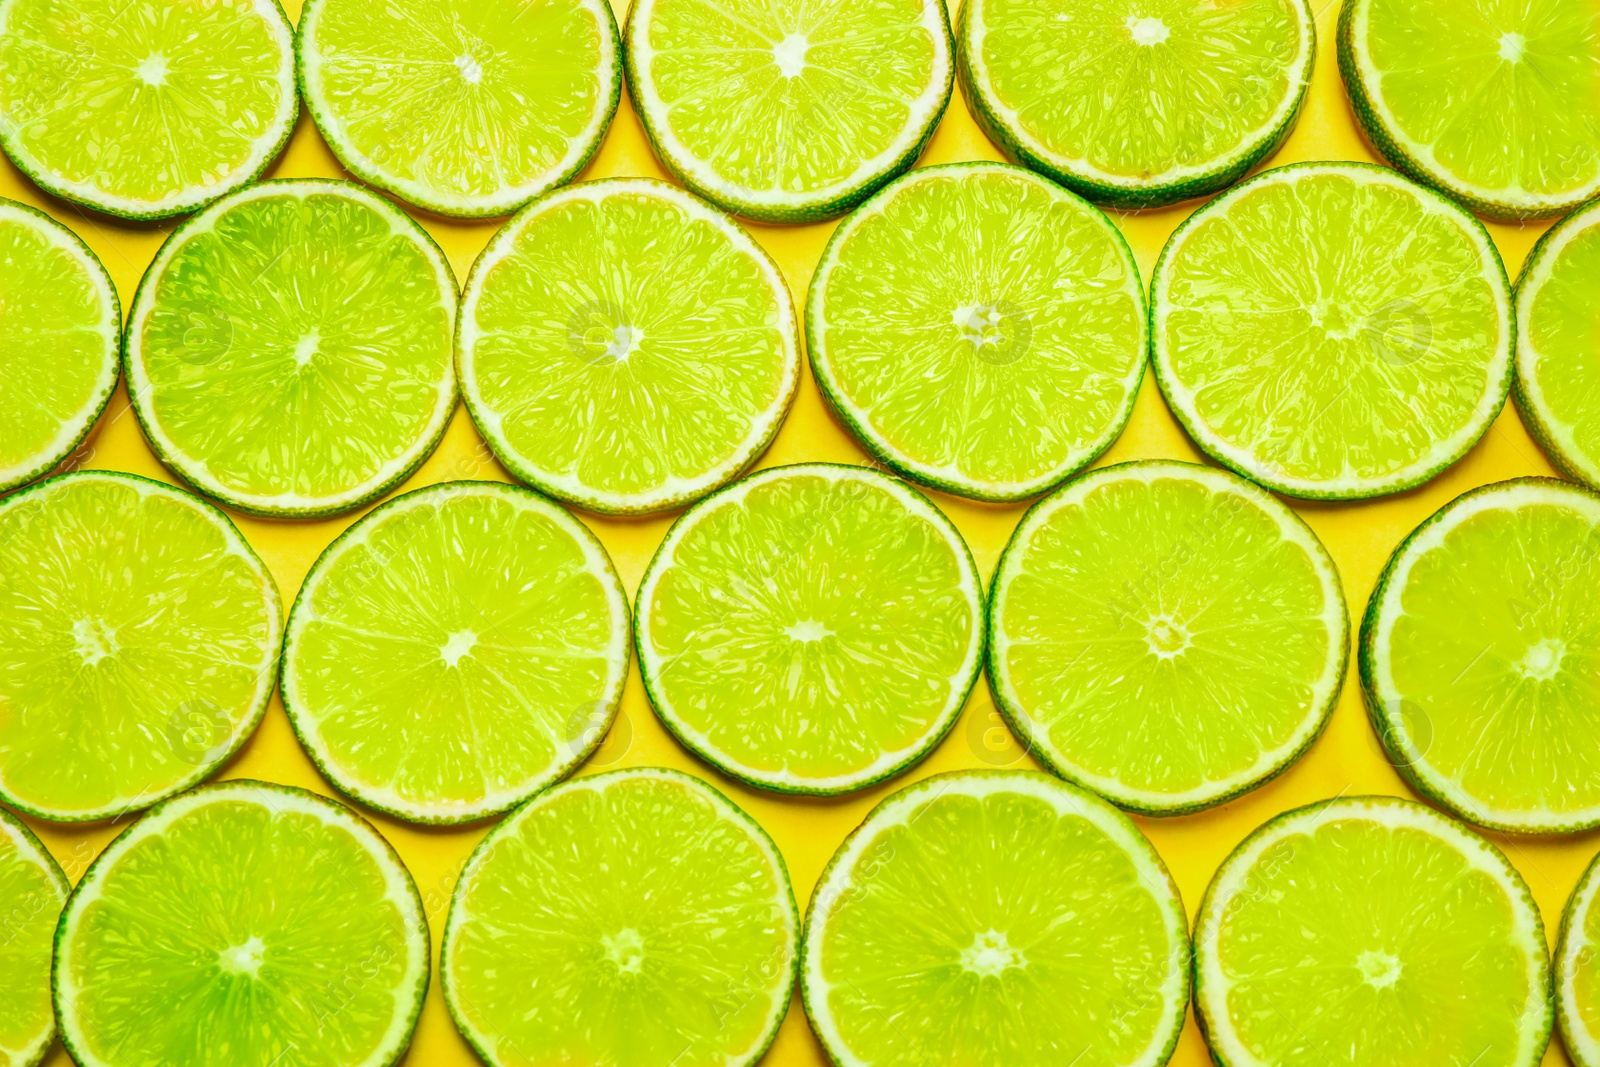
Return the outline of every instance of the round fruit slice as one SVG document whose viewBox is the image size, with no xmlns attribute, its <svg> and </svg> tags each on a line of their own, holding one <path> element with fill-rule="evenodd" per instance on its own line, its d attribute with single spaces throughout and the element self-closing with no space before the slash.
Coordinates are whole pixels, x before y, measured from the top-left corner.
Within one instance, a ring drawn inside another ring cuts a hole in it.
<svg viewBox="0 0 1600 1067">
<path fill-rule="evenodd" d="M 672 186 L 649 180 L 625 179 L 584 183 L 549 194 L 511 219 L 481 254 L 464 289 L 457 348 L 463 395 L 476 426 L 501 462 L 518 478 L 547 493 L 591 510 L 630 515 L 676 508 L 735 478 L 768 446 L 782 422 L 799 381 L 798 331 L 789 291 L 771 258 L 732 220 Z"/>
<path fill-rule="evenodd" d="M 745 1067 L 763 1056 L 788 1009 L 800 922 L 785 865 L 775 845 L 757 823 L 713 788 L 687 774 L 660 768 L 638 768 L 576 779 L 537 796 L 495 828 L 474 853 L 457 882 L 444 935 L 439 969 L 445 1000 L 458 1027 L 488 1065 L 604 1063 L 613 1067 Z"/>
<path fill-rule="evenodd" d="M 341 804 L 288 786 L 243 780 L 198 789 L 159 806 L 113 841 L 91 866 L 69 899 L 57 933 L 52 989 L 63 1042 L 80 1067 L 124 1067 L 182 1063 L 242 1067 L 295 1063 L 343 1067 L 389 1067 L 405 1052 L 420 1012 L 429 974 L 429 935 L 419 894 L 397 854 L 367 822 Z"/>
<path fill-rule="evenodd" d="M 1275 497 L 1224 471 L 1183 463 L 1145 461 L 1092 471 L 1034 506 L 1019 524 L 997 569 L 991 596 L 988 665 L 996 701 L 1029 750 L 1052 770 L 1128 808 L 1156 815 L 1180 814 L 1221 803 L 1279 774 L 1309 747 L 1325 724 L 1338 697 L 1348 657 L 1349 625 L 1335 563 L 1310 528 Z"/>
<path fill-rule="evenodd" d="M 1600 755 L 1593 742 L 1600 730 L 1600 495 L 1565 482 L 1546 479 L 1518 479 L 1481 488 L 1457 498 L 1416 529 L 1393 555 L 1369 603 L 1361 633 L 1360 671 L 1373 724 L 1397 767 L 1419 791 L 1479 825 L 1515 832 L 1566 833 L 1600 826 Z"/>
<path fill-rule="evenodd" d="M 1199 447 L 1216 460 L 1270 489 L 1305 499 L 1353 499 L 1392 493 L 1426 482 L 1465 454 L 1499 413 L 1509 390 L 1514 329 L 1509 284 L 1498 254 L 1483 226 L 1457 205 L 1381 167 L 1350 163 L 1308 163 L 1268 171 L 1204 205 L 1172 234 L 1155 268 L 1152 285 L 1152 356 L 1157 378 L 1174 412 Z"/>
<path fill-rule="evenodd" d="M 1194 930 L 1196 1008 L 1215 1061 L 1233 1067 L 1320 1067 L 1334 1063 L 1375 1067 L 1444 1064 L 1532 1067 L 1540 1062 L 1551 1033 L 1550 975 L 1542 919 L 1523 879 L 1493 845 L 1424 805 L 1388 797 L 1353 797 L 1317 803 L 1276 817 L 1249 836 L 1220 867 L 1202 902 Z"/>
<path fill-rule="evenodd" d="M 722 771 L 761 788 L 826 796 L 858 789 L 889 777 L 924 757 L 954 723 L 977 676 L 984 637 L 980 582 L 969 551 L 952 523 L 926 498 L 903 483 L 862 467 L 809 464 L 761 470 L 688 511 L 672 526 L 638 587 L 636 640 L 643 682 L 659 717 L 681 742 Z"/>
<path fill-rule="evenodd" d="M 1338 38 L 1338 63 L 1358 121 L 1372 144 L 1391 164 L 1490 218 L 1517 219 L 1562 214 L 1600 192 L 1600 26 L 1590 0 L 1525 0 L 1511 5 L 1500 0 L 1350 0 L 1342 8 Z"/>
<path fill-rule="evenodd" d="M 834 233 L 812 282 L 807 311 L 808 342 L 816 380 L 840 416 L 875 455 L 908 477 L 950 492 L 986 500 L 1015 500 L 1037 495 L 1085 466 L 1109 446 L 1127 422 L 1142 379 L 1147 342 L 1145 301 L 1137 266 L 1123 237 L 1102 213 L 1051 183 L 1020 168 L 988 162 L 920 168 L 900 179 L 854 213 Z M 949 256 L 925 254 L 932 233 L 952 252 Z"/>
<path fill-rule="evenodd" d="M 0 936 L 0 1060 L 10 1067 L 32 1067 L 43 1059 L 54 1039 L 55 1023 L 50 996 L 52 941 L 61 909 L 72 887 L 48 851 L 22 822 L 0 808 L 0 911 L 5 917 L 5 927 Z"/>
<path fill-rule="evenodd" d="M 0 800 L 40 818 L 62 821 L 100 820 L 147 806 L 205 779 L 240 746 L 259 721 L 273 689 L 282 627 L 282 605 L 275 584 L 257 555 L 223 513 L 188 493 L 133 475 L 96 471 L 63 475 L 11 495 L 0 507 Z"/>
<path fill-rule="evenodd" d="M 158 251 L 135 296 L 124 345 L 131 403 L 155 452 L 169 468 L 204 493 L 247 513 L 281 517 L 321 516 L 352 509 L 387 492 L 417 469 L 436 445 L 455 407 L 452 350 L 457 287 L 442 252 L 422 228 L 388 201 L 351 183 L 308 179 L 261 183 L 221 201 L 179 227 Z"/>
<path fill-rule="evenodd" d="M 1556 1000 L 1557 1018 L 1567 1052 L 1579 1067 L 1597 1067 L 1600 1063 L 1600 958 L 1600 907 L 1596 904 L 1600 893 L 1600 861 L 1591 863 L 1576 887 L 1564 911 L 1555 954 Z"/>
<path fill-rule="evenodd" d="M 117 382 L 121 316 L 120 303 L 107 272 L 91 250 L 75 234 L 46 215 L 26 205 L 0 197 L 0 381 L 6 383 L 0 393 L 0 493 L 38 477 L 64 461 L 86 437 L 107 404 Z"/>
<path fill-rule="evenodd" d="M 1187 0 L 1144 0 L 1135 4 L 1084 0 L 970 0 L 963 7 L 958 33 L 960 82 L 975 119 L 1009 158 L 1046 173 L 1091 200 L 1128 208 L 1155 207 L 1213 193 L 1235 182 L 1277 150 L 1292 130 L 1308 89 L 1316 48 L 1314 19 L 1306 0 L 1241 0 L 1219 5 Z"/>
<path fill-rule="evenodd" d="M 632 6 L 624 36 L 629 92 L 659 159 L 685 186 L 730 211 L 769 222 L 808 222 L 840 215 L 917 160 L 941 118 L 953 88 L 952 43 L 948 15 L 943 0 L 857 0 L 851 3 L 794 4 L 785 0 L 749 0 L 728 6 L 719 0 L 639 0 Z"/>
<path fill-rule="evenodd" d="M 407 493 L 367 514 L 329 547 L 310 570 L 291 613 L 284 648 L 281 690 L 290 721 L 311 758 L 337 788 L 370 806 L 413 821 L 456 824 L 504 811 L 567 774 L 601 742 L 617 710 L 629 662 L 627 597 L 600 541 L 560 507 L 525 489 L 489 482 L 453 482 Z"/>
<path fill-rule="evenodd" d="M 298 116 L 291 26 L 276 0 L 232 0 L 226 3 L 174 3 L 163 0 L 0 0 L 0 147 L 21 170 L 49 193 L 119 216 L 144 220 L 183 214 L 257 179 L 286 143 Z"/>
<path fill-rule="evenodd" d="M 421 208 L 448 216 L 481 217 L 507 214 L 548 189 L 571 180 L 596 153 L 621 97 L 622 63 L 619 36 L 609 3 L 597 0 L 307 0 L 300 18 L 297 55 L 307 106 L 323 136 L 347 170 Z"/>
</svg>

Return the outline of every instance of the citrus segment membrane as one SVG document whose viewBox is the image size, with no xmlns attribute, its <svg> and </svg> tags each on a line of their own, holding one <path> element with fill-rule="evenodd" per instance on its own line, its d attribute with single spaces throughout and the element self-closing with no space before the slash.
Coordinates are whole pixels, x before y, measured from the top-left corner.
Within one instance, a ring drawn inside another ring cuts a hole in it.
<svg viewBox="0 0 1600 1067">
<path fill-rule="evenodd" d="M 1600 908 L 1595 904 L 1600 892 L 1600 865 L 1592 861 L 1575 888 L 1564 910 L 1554 959 L 1557 1017 L 1565 1049 L 1578 1067 L 1596 1067 L 1600 1062 L 1600 958 Z"/>
<path fill-rule="evenodd" d="M 55 1024 L 50 995 L 52 941 L 60 911 L 72 887 L 50 853 L 21 821 L 0 808 L 0 913 L 5 919 L 0 935 L 0 1059 L 10 1067 L 32 1067 L 42 1061 L 54 1041 Z"/>
</svg>

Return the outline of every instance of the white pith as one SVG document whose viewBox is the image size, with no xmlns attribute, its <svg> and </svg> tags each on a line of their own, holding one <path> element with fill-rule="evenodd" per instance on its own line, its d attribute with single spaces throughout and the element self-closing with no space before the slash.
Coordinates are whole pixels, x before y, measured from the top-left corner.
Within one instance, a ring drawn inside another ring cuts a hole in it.
<svg viewBox="0 0 1600 1067">
<path fill-rule="evenodd" d="M 1555 970 L 1557 978 L 1556 992 L 1564 1039 L 1579 1067 L 1595 1067 L 1600 1064 L 1600 1035 L 1586 1028 L 1576 989 L 1576 973 L 1581 966 L 1592 971 L 1600 962 L 1596 957 L 1597 946 L 1586 935 L 1587 919 L 1594 910 L 1600 887 L 1600 864 L 1591 864 L 1574 891 L 1569 904 L 1564 935 L 1556 947 Z"/>
</svg>

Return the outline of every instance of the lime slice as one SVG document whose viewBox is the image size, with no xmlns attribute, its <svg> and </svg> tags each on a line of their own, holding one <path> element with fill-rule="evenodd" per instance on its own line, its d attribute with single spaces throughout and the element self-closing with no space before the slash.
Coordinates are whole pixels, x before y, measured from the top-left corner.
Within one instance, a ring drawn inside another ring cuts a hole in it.
<svg viewBox="0 0 1600 1067">
<path fill-rule="evenodd" d="M 38 477 L 65 460 L 87 436 L 109 400 L 117 382 L 121 318 L 120 303 L 107 272 L 91 250 L 67 228 L 27 205 L 0 198 L 0 380 L 6 384 L 0 392 L 0 493 Z"/>
<path fill-rule="evenodd" d="M 464 290 L 457 347 L 463 397 L 479 430 L 501 462 L 521 480 L 562 499 L 602 513 L 642 513 L 676 508 L 729 481 L 755 460 L 775 436 L 796 390 L 799 375 L 798 332 L 789 291 L 771 258 L 732 220 L 672 186 L 639 178 L 585 183 L 549 194 L 514 217 L 481 253 Z"/>
<path fill-rule="evenodd" d="M 1389 162 L 1417 179 L 1442 190 L 1488 218 L 1515 219 L 1563 214 L 1600 192 L 1600 25 L 1591 0 L 1349 0 L 1342 8 L 1338 37 L 1338 61 L 1357 119 L 1370 141 Z"/>
<path fill-rule="evenodd" d="M 453 482 L 407 493 L 367 514 L 329 547 L 310 570 L 291 612 L 284 645 L 281 692 L 291 723 L 311 758 L 335 786 L 363 803 L 407 820 L 457 824 L 505 811 L 568 773 L 602 741 L 617 709 L 628 667 L 629 615 L 625 594 L 606 551 L 588 530 L 558 506 L 524 489 L 488 482 Z"/>
<path fill-rule="evenodd" d="M 1225 472 L 1186 463 L 1140 462 L 1092 471 L 1034 506 L 1019 524 L 997 570 L 990 602 L 989 673 L 996 701 L 1029 750 L 1053 771 L 1128 808 L 1155 815 L 1181 814 L 1224 802 L 1277 775 L 1298 758 L 1318 736 L 1337 701 L 1348 657 L 1349 625 L 1336 566 L 1311 529 L 1275 497 Z"/>
<path fill-rule="evenodd" d="M 951 30 L 944 0 L 855 0 L 851 3 L 796 4 L 787 0 L 747 0 L 730 6 L 718 0 L 636 0 L 624 33 L 629 92 L 658 158 L 688 188 L 732 212 L 770 222 L 813 222 L 841 214 L 917 160 L 950 99 L 953 83 Z"/>
<path fill-rule="evenodd" d="M 1235 182 L 1276 151 L 1293 129 L 1307 92 L 1316 50 L 1314 19 L 1306 0 L 1236 0 L 1226 3 L 1199 3 L 1194 0 L 1141 0 L 1134 4 L 1087 0 L 967 0 L 960 18 L 958 65 L 962 88 L 975 119 L 1007 157 L 1047 174 L 1089 199 L 1128 208 L 1154 207 L 1213 193 Z"/>
<path fill-rule="evenodd" d="M 90 867 L 68 901 L 57 932 L 53 992 L 63 1042 L 80 1067 L 186 1064 L 231 1067 L 302 1064 L 324 1067 L 389 1067 L 404 1053 L 420 1012 L 429 974 L 429 937 L 420 897 L 398 855 L 367 822 L 342 805 L 292 787 L 243 780 L 203 788 L 163 803 L 113 841 Z"/>
<path fill-rule="evenodd" d="M 287 142 L 298 115 L 291 26 L 276 0 L 232 0 L 226 3 L 174 3 L 169 0 L 0 0 L 0 146 L 16 165 L 47 192 L 114 215 L 142 220 L 184 214 L 257 179 Z"/>
<path fill-rule="evenodd" d="M 180 226 L 161 247 L 135 295 L 125 343 L 130 398 L 151 445 L 167 466 L 205 494 L 247 513 L 283 517 L 321 516 L 348 510 L 382 495 L 410 475 L 434 449 L 455 407 L 455 386 L 451 352 L 457 290 L 445 256 L 421 227 L 386 200 L 348 182 L 304 179 L 261 183 L 219 202 Z"/>
<path fill-rule="evenodd" d="M 1101 212 L 1030 171 L 996 163 L 967 163 L 916 169 L 877 195 L 837 228 L 813 279 L 807 310 L 808 343 L 816 380 L 835 409 L 871 452 L 906 476 L 953 493 L 989 500 L 1015 500 L 1039 494 L 1083 467 L 1108 447 L 1127 422 L 1143 376 L 1147 338 L 1144 293 L 1136 262 L 1120 233 Z M 931 233 L 953 252 L 948 256 L 926 255 Z"/>
<path fill-rule="evenodd" d="M 1457 498 L 1416 529 L 1392 556 L 1369 603 L 1361 634 L 1360 670 L 1373 723 L 1398 769 L 1423 793 L 1479 825 L 1515 832 L 1564 833 L 1600 826 L 1600 755 L 1593 742 L 1600 730 L 1600 495 L 1565 482 L 1546 479 L 1519 479 L 1487 486 Z"/>
<path fill-rule="evenodd" d="M 1195 1007 L 1216 1062 L 1235 1067 L 1410 1067 L 1421 1064 L 1532 1067 L 1540 1062 L 1551 1033 L 1550 974 L 1542 919 L 1523 879 L 1493 845 L 1424 805 L 1388 797 L 1354 797 L 1321 802 L 1276 817 L 1250 835 L 1219 868 L 1202 902 L 1195 926 Z"/>
<path fill-rule="evenodd" d="M 21 821 L 0 808 L 0 911 L 5 917 L 4 933 L 0 933 L 0 1059 L 10 1067 L 31 1067 L 41 1062 L 54 1040 L 55 1024 L 50 995 L 52 943 L 60 911 L 72 886 L 48 851 Z"/>
<path fill-rule="evenodd" d="M 1556 1006 L 1559 1025 L 1567 1052 L 1578 1067 L 1597 1067 L 1600 1063 L 1600 958 L 1600 907 L 1596 904 L 1600 891 L 1600 860 L 1591 863 L 1576 887 L 1563 913 L 1555 955 Z"/>
<path fill-rule="evenodd" d="M 452 898 L 441 952 L 440 975 L 445 1001 L 464 1036 L 491 1067 L 530 1064 L 602 1064 L 613 1067 L 746 1067 L 765 1053 L 789 1007 L 800 921 L 782 856 L 758 824 L 716 790 L 687 774 L 660 768 L 636 768 L 576 779 L 536 797 L 493 829 L 466 864 Z"/>
<path fill-rule="evenodd" d="M 1424 483 L 1468 452 L 1500 411 L 1509 389 L 1514 328 L 1509 284 L 1496 249 L 1480 223 L 1453 203 L 1381 167 L 1352 163 L 1307 163 L 1270 170 L 1204 205 L 1171 236 L 1154 271 L 1152 286 L 1153 367 L 1170 406 L 1203 452 L 1262 485 L 1294 497 L 1351 500 L 1391 493 Z"/>
<path fill-rule="evenodd" d="M 307 106 L 323 136 L 347 170 L 421 208 L 448 216 L 481 217 L 507 214 L 548 189 L 571 180 L 597 151 L 620 98 L 622 64 L 619 37 L 609 3 L 595 0 L 307 0 L 300 17 L 297 55 Z"/>
<path fill-rule="evenodd" d="M 808 464 L 762 470 L 689 510 L 670 529 L 638 587 L 636 643 L 644 685 L 661 720 L 681 742 L 719 769 L 752 785 L 787 792 L 828 795 L 862 788 L 899 772 L 924 757 L 952 726 L 976 678 L 984 639 L 981 586 L 971 555 L 954 526 L 930 501 L 903 483 L 862 467 Z"/>
</svg>

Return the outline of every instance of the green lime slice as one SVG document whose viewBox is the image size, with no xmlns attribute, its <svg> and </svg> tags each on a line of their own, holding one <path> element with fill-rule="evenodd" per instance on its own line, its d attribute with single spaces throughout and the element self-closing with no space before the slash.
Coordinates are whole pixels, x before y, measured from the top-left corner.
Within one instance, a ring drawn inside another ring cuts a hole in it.
<svg viewBox="0 0 1600 1067">
<path fill-rule="evenodd" d="M 286 143 L 298 116 L 291 26 L 276 0 L 232 0 L 226 3 L 175 3 L 167 0 L 0 0 L 0 146 L 18 168 L 49 193 L 121 217 L 152 220 L 186 213 L 257 179 Z"/>
<path fill-rule="evenodd" d="M 768 1049 L 789 1006 L 800 923 L 786 868 L 777 847 L 755 821 L 717 791 L 692 776 L 661 768 L 635 768 L 575 779 L 535 797 L 492 830 L 462 870 L 451 903 L 439 962 L 445 1002 L 463 1035 L 491 1067 L 530 1064 L 603 1064 L 613 1067 L 747 1067 Z"/>
<path fill-rule="evenodd" d="M 200 491 L 248 514 L 309 518 L 348 510 L 382 495 L 414 472 L 436 446 L 456 405 L 452 349 L 456 285 L 442 252 L 423 229 L 388 201 L 351 183 L 306 179 L 259 183 L 212 206 L 174 230 L 145 273 L 133 302 L 124 347 L 130 399 L 152 447 L 167 466 Z"/>
<path fill-rule="evenodd" d="M 1540 1062 L 1551 1033 L 1550 977 L 1543 922 L 1523 879 L 1494 845 L 1423 805 L 1390 797 L 1353 797 L 1321 802 L 1280 815 L 1248 836 L 1218 870 L 1202 902 L 1194 931 L 1196 1010 L 1216 1062 L 1231 1067 L 1410 1067 L 1421 1064 L 1532 1067 Z"/>
<path fill-rule="evenodd" d="M 635 514 L 676 508 L 733 479 L 769 445 L 785 417 L 799 380 L 798 332 L 791 297 L 773 260 L 734 221 L 673 186 L 640 178 L 582 183 L 547 195 L 524 209 L 501 229 L 477 260 L 463 294 L 457 349 L 463 397 L 477 427 L 500 461 L 518 478 L 547 493 L 596 512 Z"/>
<path fill-rule="evenodd" d="M 54 1040 L 55 1024 L 50 995 L 52 942 L 60 912 L 72 887 L 50 853 L 21 821 L 0 808 L 0 912 L 6 919 L 0 938 L 0 1059 L 10 1067 L 32 1067 L 42 1061 Z"/>
<path fill-rule="evenodd" d="M 421 208 L 447 216 L 482 217 L 508 214 L 542 192 L 571 180 L 595 154 L 615 112 L 621 92 L 622 64 L 619 36 L 609 3 L 595 0 L 307 0 L 300 17 L 296 56 L 307 106 L 323 136 L 347 170 Z"/>
<path fill-rule="evenodd" d="M 643 683 L 658 716 L 681 742 L 720 770 L 761 788 L 826 796 L 858 789 L 890 777 L 921 759 L 939 742 L 958 716 L 978 673 L 984 633 L 980 579 L 968 550 L 954 526 L 929 500 L 903 483 L 866 468 L 805 463 L 760 471 L 693 507 L 673 525 L 639 583 L 636 642 Z"/>
<path fill-rule="evenodd" d="M 623 587 L 601 543 L 560 507 L 525 489 L 490 482 L 452 482 L 407 493 L 370 512 L 325 550 L 306 578 L 290 616 L 284 644 L 282 695 L 291 723 L 310 757 L 335 786 L 363 803 L 401 818 L 428 823 L 460 823 L 504 811 L 569 773 L 603 740 L 620 700 L 629 660 L 629 611 Z"/>
<path fill-rule="evenodd" d="M 1593 742 L 1600 730 L 1600 495 L 1565 482 L 1529 478 L 1490 485 L 1458 497 L 1417 528 L 1393 554 L 1369 603 L 1361 632 L 1360 671 L 1373 724 L 1397 768 L 1423 793 L 1477 824 L 1512 832 L 1567 833 L 1600 826 L 1600 754 Z"/>
<path fill-rule="evenodd" d="M 1443 191 L 1488 218 L 1518 219 L 1562 214 L 1600 193 L 1600 23 L 1589 0 L 1351 0 L 1343 5 L 1338 31 L 1338 61 L 1357 119 L 1370 141 L 1389 162 L 1413 177 Z"/>
<path fill-rule="evenodd" d="M 1308 89 L 1316 51 L 1314 17 L 1306 0 L 1233 0 L 1227 3 L 1198 3 L 1194 0 L 1142 0 L 1135 4 L 1102 0 L 969 0 L 963 6 L 958 33 L 958 73 L 973 116 L 1007 157 L 1047 174 L 1093 201 L 1129 208 L 1155 207 L 1213 193 L 1235 182 L 1278 149 L 1294 127 Z"/>
<path fill-rule="evenodd" d="M 1097 797 L 1040 773 L 981 771 L 937 775 L 896 792 L 878 805 L 842 845 L 819 880 L 809 908 L 800 968 L 804 1005 L 818 1038 L 839 1067 L 901 1067 L 937 1063 L 990 1067 L 1159 1067 L 1170 1059 L 1185 1021 L 1189 991 L 1189 941 L 1179 892 L 1156 851 L 1127 817 Z"/>
<path fill-rule="evenodd" d="M 841 214 L 916 161 L 933 133 L 953 91 L 951 30 L 944 0 L 855 0 L 851 3 L 797 4 L 787 0 L 747 0 L 730 6 L 718 0 L 636 0 L 628 16 L 624 45 L 630 94 L 659 160 L 685 186 L 731 212 L 770 222 L 810 222 Z"/>
<path fill-rule="evenodd" d="M 1031 753 L 1057 773 L 1130 809 L 1157 815 L 1181 814 L 1222 803 L 1270 779 L 1294 762 L 1319 735 L 1338 697 L 1348 657 L 1349 623 L 1334 561 L 1309 527 L 1275 497 L 1226 472 L 1185 463 L 1141 461 L 1092 471 L 1032 507 L 1019 524 L 996 571 L 990 602 L 989 678 L 998 704 Z"/>
<path fill-rule="evenodd" d="M 1264 486 L 1292 496 L 1317 499 L 1356 499 L 1392 493 L 1426 482 L 1467 453 L 1502 409 L 1510 384 L 1514 328 L 1509 283 L 1495 247 L 1480 222 L 1451 202 L 1379 166 L 1333 162 L 1299 164 L 1268 171 L 1211 201 L 1191 215 L 1168 240 L 1152 280 L 1152 362 L 1167 401 L 1196 444 L 1214 459 Z"/>
<path fill-rule="evenodd" d="M 0 197 L 0 380 L 6 384 L 0 392 L 0 493 L 37 478 L 67 459 L 87 436 L 110 399 L 118 377 L 121 322 L 120 302 L 107 272 L 91 250 L 69 229 L 27 205 Z"/>
<path fill-rule="evenodd" d="M 813 279 L 807 309 L 808 344 L 815 378 L 834 408 L 871 452 L 909 478 L 960 495 L 1004 502 L 1038 495 L 1088 464 L 1111 444 L 1127 422 L 1143 376 L 1147 339 L 1145 300 L 1137 265 L 1122 235 L 1101 212 L 1043 178 L 1004 164 L 966 163 L 917 169 L 890 185 L 836 229 Z M 925 254 L 932 233 L 952 252 L 946 257 Z"/>
<path fill-rule="evenodd" d="M 241 779 L 199 789 L 163 803 L 113 841 L 93 863 L 69 899 L 56 935 L 52 993 L 63 1042 L 79 1067 L 142 1067 L 159 1064 L 206 1064 L 210 1067 L 261 1067 L 296 1064 L 330 1067 L 388 1067 L 402 1056 L 418 1019 L 429 977 L 429 936 L 420 896 L 399 857 L 370 824 L 342 805 L 303 790 Z"/>
<path fill-rule="evenodd" d="M 0 800 L 37 817 L 60 821 L 96 821 L 150 805 L 204 779 L 235 751 L 258 724 L 274 686 L 283 609 L 276 585 L 260 559 L 223 512 L 183 491 L 133 475 L 97 471 L 66 474 L 20 491 L 0 502 L 0 694 Z"/>
<path fill-rule="evenodd" d="M 1567 1052 L 1578 1067 L 1597 1067 L 1600 1063 L 1600 957 L 1600 907 L 1596 904 L 1600 893 L 1600 859 L 1591 863 L 1574 890 L 1563 913 L 1555 954 L 1556 1011 L 1560 1030 Z"/>
</svg>

